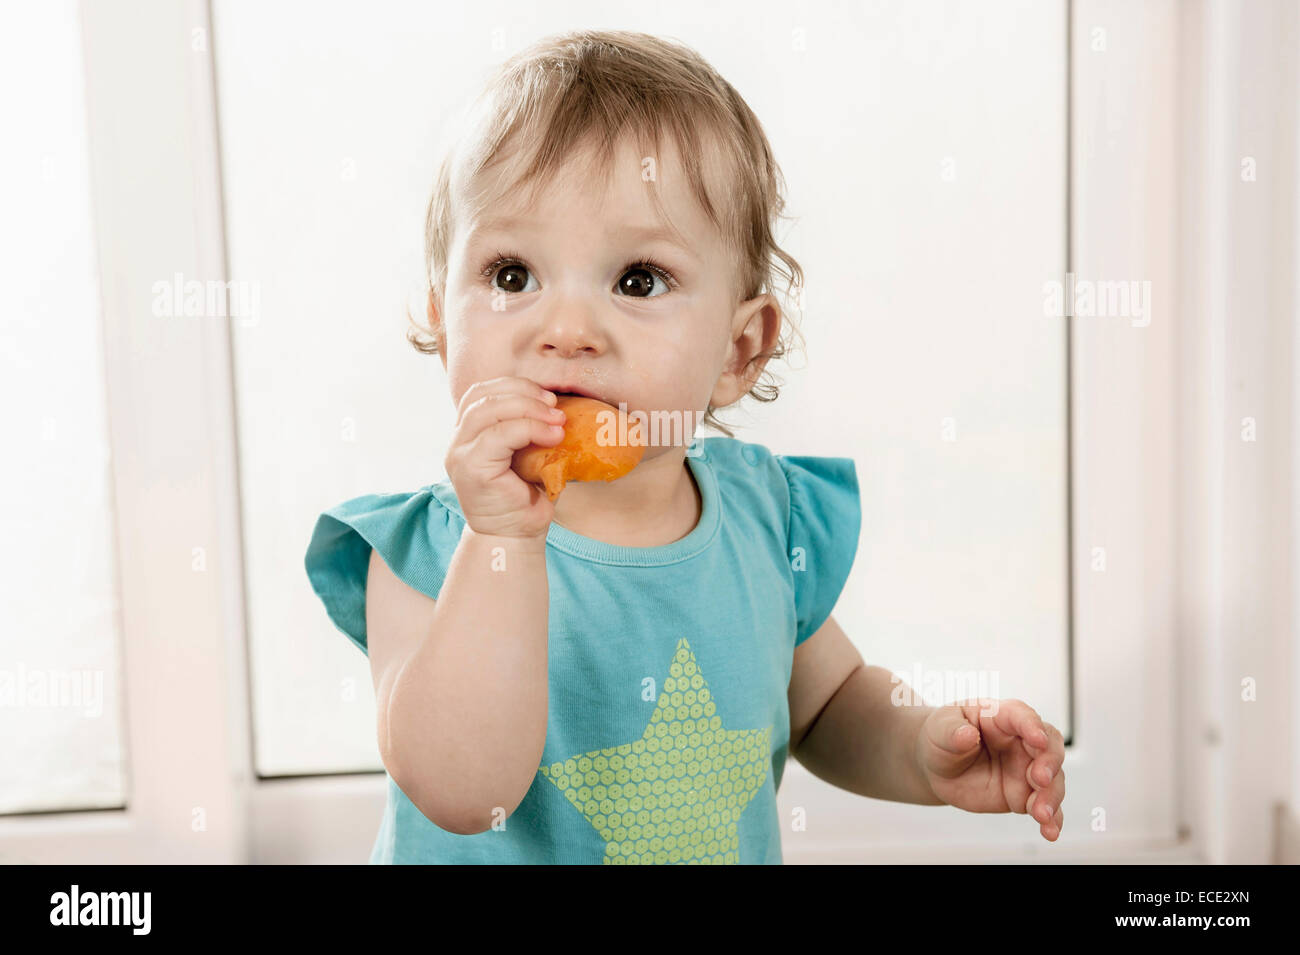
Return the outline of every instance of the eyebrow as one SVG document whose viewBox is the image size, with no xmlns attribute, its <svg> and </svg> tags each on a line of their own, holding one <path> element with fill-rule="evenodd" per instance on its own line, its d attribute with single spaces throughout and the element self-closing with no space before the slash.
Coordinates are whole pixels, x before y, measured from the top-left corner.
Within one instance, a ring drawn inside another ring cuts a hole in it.
<svg viewBox="0 0 1300 955">
<path fill-rule="evenodd" d="M 682 244 L 674 232 L 664 226 L 653 224 L 649 225 L 618 226 L 607 233 L 613 238 L 625 238 L 635 242 L 662 241 L 690 256 L 695 256 L 694 250 Z M 531 228 L 532 223 L 528 220 L 506 217 L 499 217 L 481 221 L 470 229 L 467 240 L 472 241 L 487 233 L 498 231 L 508 231 Z"/>
</svg>

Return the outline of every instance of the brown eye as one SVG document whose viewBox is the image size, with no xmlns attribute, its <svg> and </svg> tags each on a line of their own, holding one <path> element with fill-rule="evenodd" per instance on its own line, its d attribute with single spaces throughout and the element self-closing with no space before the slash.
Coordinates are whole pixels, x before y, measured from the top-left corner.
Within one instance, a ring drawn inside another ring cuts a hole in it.
<svg viewBox="0 0 1300 955">
<path fill-rule="evenodd" d="M 668 289 L 667 283 L 656 275 L 653 271 L 643 266 L 637 266 L 627 270 L 619 281 L 619 286 L 622 293 L 631 297 L 656 297 Z"/>
<path fill-rule="evenodd" d="M 517 293 L 526 291 L 530 274 L 524 266 L 517 264 L 510 264 L 501 268 L 496 274 L 494 281 L 494 286 L 508 292 Z"/>
</svg>

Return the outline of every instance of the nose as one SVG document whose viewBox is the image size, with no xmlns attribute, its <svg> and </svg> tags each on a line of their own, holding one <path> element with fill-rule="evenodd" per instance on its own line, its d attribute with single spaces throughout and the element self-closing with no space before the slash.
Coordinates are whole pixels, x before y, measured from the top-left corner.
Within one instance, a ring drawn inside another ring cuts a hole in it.
<svg viewBox="0 0 1300 955">
<path fill-rule="evenodd" d="M 568 302 L 561 301 L 554 304 L 544 318 L 539 335 L 539 346 L 541 350 L 554 352 L 558 357 L 570 358 L 585 354 L 590 356 L 599 354 L 604 351 L 606 346 L 604 330 L 599 326 L 599 320 L 590 309 Z"/>
</svg>

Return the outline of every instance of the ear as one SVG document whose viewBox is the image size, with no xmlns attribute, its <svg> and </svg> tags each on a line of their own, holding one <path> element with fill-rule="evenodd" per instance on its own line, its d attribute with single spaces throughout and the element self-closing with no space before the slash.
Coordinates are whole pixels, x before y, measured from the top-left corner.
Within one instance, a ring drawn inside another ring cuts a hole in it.
<svg viewBox="0 0 1300 955">
<path fill-rule="evenodd" d="M 731 340 L 723 370 L 711 397 L 711 405 L 715 408 L 727 407 L 749 393 L 762 373 L 779 339 L 782 316 L 780 306 L 773 295 L 765 293 L 738 305 L 733 317 L 730 334 Z"/>
<path fill-rule="evenodd" d="M 434 289 L 431 285 L 428 293 L 427 308 L 428 326 L 433 331 L 437 345 L 437 352 L 446 370 L 447 365 L 445 329 L 441 321 L 440 310 Z"/>
</svg>

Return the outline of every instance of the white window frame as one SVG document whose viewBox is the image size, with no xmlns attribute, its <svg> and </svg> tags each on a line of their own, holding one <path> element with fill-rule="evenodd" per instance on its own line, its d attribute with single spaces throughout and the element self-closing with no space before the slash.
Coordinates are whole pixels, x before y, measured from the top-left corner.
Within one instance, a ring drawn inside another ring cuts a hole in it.
<svg viewBox="0 0 1300 955">
<path fill-rule="evenodd" d="M 205 5 L 158 2 L 125 5 L 82 2 L 79 9 L 85 71 L 91 193 L 102 313 L 118 568 L 127 808 L 40 814 L 0 819 L 0 842 L 7 856 L 39 863 L 227 863 L 247 861 L 249 752 L 238 512 L 228 331 L 220 320 L 152 315 L 153 284 L 179 271 L 190 277 L 224 275 L 210 56 L 191 51 L 191 29 L 207 27 Z M 194 548 L 202 548 L 203 571 L 195 571 Z"/>
<path fill-rule="evenodd" d="M 1195 736 L 1206 726 L 1222 726 L 1227 701 L 1220 695 L 1207 723 L 1202 698 L 1175 694 L 1175 678 L 1206 689 L 1205 668 L 1231 651 L 1222 626 L 1227 561 L 1259 542 L 1243 540 L 1217 559 L 1178 534 L 1223 487 L 1213 478 L 1181 496 L 1170 494 L 1190 468 L 1209 469 L 1217 449 L 1194 438 L 1206 417 L 1223 414 L 1222 378 L 1208 401 L 1176 411 L 1208 358 L 1203 335 L 1223 333 L 1223 309 L 1205 305 L 1202 328 L 1175 321 L 1188 307 L 1176 294 L 1211 249 L 1189 247 L 1175 231 L 1193 201 L 1176 181 L 1183 151 L 1212 144 L 1226 122 L 1221 98 L 1202 129 L 1191 122 L 1237 68 L 1222 55 L 1243 12 L 1232 4 L 1077 0 L 1071 4 L 1070 269 L 1080 276 L 1150 279 L 1158 297 L 1148 328 L 1076 318 L 1070 328 L 1071 486 L 1074 734 L 1067 757 L 1067 831 L 1050 846 L 1024 816 L 1008 816 L 998 838 L 969 839 L 973 817 L 946 808 L 868 801 L 823 783 L 791 759 L 777 801 L 784 818 L 803 806 L 811 830 L 784 842 L 786 862 L 1224 861 L 1258 839 L 1257 826 L 1222 822 L 1228 806 L 1249 813 L 1259 771 L 1217 789 L 1206 784 L 1225 768 L 1223 750 L 1206 750 Z M 385 777 L 378 773 L 260 780 L 253 769 L 230 329 L 223 319 L 157 318 L 150 313 L 151 285 L 174 274 L 226 279 L 210 9 L 207 0 L 110 5 L 81 3 L 117 522 L 126 709 L 127 809 L 0 817 L 0 845 L 10 857 L 42 863 L 128 862 L 307 863 L 366 861 L 384 809 Z M 1181 608 L 1194 587 L 1210 594 L 1206 627 Z M 1104 61 L 1088 49 L 1094 25 L 1107 29 L 1116 53 Z M 1199 86 L 1184 81 L 1207 49 L 1219 56 Z M 1108 572 L 1089 570 L 1092 546 L 1107 547 Z M 1125 56 L 1123 43 L 1141 36 L 1146 56 Z M 191 570 L 192 548 L 205 548 L 207 572 Z M 1107 812 L 1104 832 L 1089 825 L 1098 807 Z M 1225 276 L 1212 270 L 1202 280 L 1221 291 Z M 1134 232 L 1130 222 L 1159 223 L 1158 232 Z M 1214 527 L 1234 505 L 1218 500 Z M 1124 145 L 1108 154 L 1108 136 Z"/>
<path fill-rule="evenodd" d="M 1247 5 L 1223 0 L 1076 0 L 1070 3 L 1070 270 L 1082 278 L 1152 281 L 1153 319 L 1145 329 L 1081 316 L 1070 321 L 1070 369 L 1073 733 L 1066 759 L 1066 831 L 1050 846 L 1024 816 L 1001 817 L 998 840 L 965 840 L 961 815 L 942 808 L 859 800 L 791 764 L 778 799 L 783 813 L 802 806 L 808 820 L 829 819 L 825 837 L 790 839 L 786 862 L 1117 863 L 1274 863 L 1300 860 L 1300 746 L 1283 729 L 1297 724 L 1300 666 L 1294 654 L 1300 609 L 1300 401 L 1300 187 L 1300 67 L 1295 56 L 1299 18 L 1282 4 Z M 1245 380 L 1274 435 L 1249 455 L 1233 453 L 1239 409 L 1227 387 Z M 1239 154 L 1249 140 L 1270 177 L 1257 184 L 1274 203 L 1237 203 Z M 1271 87 L 1254 77 L 1248 92 L 1256 126 L 1238 120 L 1249 81 L 1243 49 L 1286 73 Z M 1268 262 L 1271 288 L 1254 288 L 1243 262 Z M 1273 349 L 1262 329 L 1290 324 L 1289 348 Z M 1271 688 L 1243 704 L 1240 681 L 1248 675 Z M 1106 547 L 1107 571 L 1091 570 L 1092 547 Z M 1275 135 L 1259 137 L 1260 115 L 1269 117 Z"/>
<path fill-rule="evenodd" d="M 1168 425 L 1175 401 L 1174 337 L 1168 304 L 1161 320 L 1141 329 L 1110 319 L 1069 318 L 1069 371 L 1072 727 L 1066 755 L 1065 829 L 1050 845 L 1026 816 L 977 817 L 948 808 L 871 801 L 834 789 L 792 762 L 778 800 L 787 819 L 795 806 L 806 809 L 809 833 L 819 818 L 829 819 L 824 836 L 787 839 L 786 862 L 1008 863 L 1042 861 L 1178 861 L 1192 856 L 1178 836 L 1173 679 L 1175 609 L 1171 590 L 1175 563 L 1174 504 L 1164 491 L 1173 485 L 1175 454 Z M 1152 174 L 1178 168 L 1174 129 L 1161 116 L 1175 101 L 1177 11 L 1171 3 L 1101 3 L 1084 0 L 1068 4 L 1068 139 L 1060 158 L 1069 164 L 1067 270 L 1081 277 L 1148 278 L 1157 290 L 1172 289 L 1178 276 L 1172 224 L 1167 234 L 1132 234 L 1129 222 L 1175 223 L 1175 193 L 1150 181 Z M 1148 41 L 1170 46 L 1168 57 L 1155 63 L 1115 54 L 1103 61 L 1088 56 L 1094 22 L 1118 38 L 1138 29 Z M 1097 158 L 1098 139 L 1113 132 L 1125 143 L 1123 155 Z M 1109 570 L 1100 574 L 1090 569 L 1092 546 L 1105 546 Z M 1127 97 L 1122 117 L 1106 109 L 1107 97 Z M 1097 808 L 1105 812 L 1105 831 L 1094 831 L 1089 822 Z M 1132 346 L 1139 333 L 1146 347 Z"/>
</svg>

